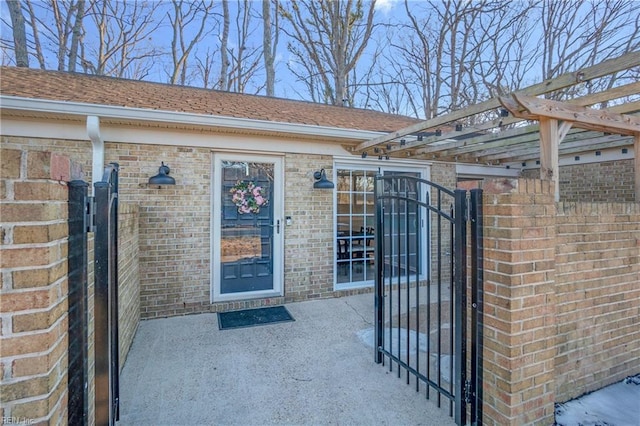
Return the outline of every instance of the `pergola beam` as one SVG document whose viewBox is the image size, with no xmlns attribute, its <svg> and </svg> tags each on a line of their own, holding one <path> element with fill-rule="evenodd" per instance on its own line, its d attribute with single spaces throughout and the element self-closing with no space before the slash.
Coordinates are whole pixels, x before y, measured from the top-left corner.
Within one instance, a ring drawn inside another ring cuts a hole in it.
<svg viewBox="0 0 640 426">
<path fill-rule="evenodd" d="M 619 57 L 611 59 L 579 71 L 567 73 L 555 78 L 526 88 L 516 92 L 521 94 L 535 96 L 572 86 L 583 81 L 587 81 L 640 65 L 640 51 L 629 53 Z M 497 97 L 454 112 L 415 124 L 391 133 L 361 143 L 352 149 L 352 153 L 361 153 L 369 148 L 382 145 L 402 137 L 438 127 L 482 113 L 499 107 L 500 103 Z M 413 143 L 407 142 L 404 147 L 398 147 L 393 150 L 409 150 L 441 140 L 446 137 L 431 138 Z"/>
<path fill-rule="evenodd" d="M 567 133 L 571 125 L 591 130 L 617 133 L 621 135 L 631 135 L 635 137 L 634 146 L 638 149 L 638 138 L 640 134 L 640 117 L 616 113 L 605 110 L 596 110 L 561 102 L 520 95 L 514 93 L 511 98 L 501 98 L 502 104 L 515 116 L 530 119 L 537 119 L 540 123 L 540 172 L 542 180 L 553 180 L 555 184 L 555 195 L 557 202 L 559 198 L 559 143 Z M 635 156 L 636 180 L 636 193 L 640 188 L 640 182 L 638 168 L 640 167 L 637 152 Z M 558 125 L 559 120 L 565 121 L 562 125 Z"/>
<path fill-rule="evenodd" d="M 607 110 L 599 110 L 580 106 L 572 105 L 566 102 L 561 102 L 526 96 L 514 93 L 512 95 L 515 100 L 526 112 L 521 115 L 527 118 L 541 117 L 545 117 L 572 123 L 578 127 L 592 130 L 616 133 L 623 135 L 632 135 L 636 133 L 640 133 L 640 118 L 632 115 L 614 113 Z"/>
<path fill-rule="evenodd" d="M 457 141 L 445 142 L 435 145 L 425 146 L 414 151 L 414 155 L 419 156 L 434 153 L 426 158 L 440 158 L 470 153 L 478 153 L 475 155 L 488 155 L 486 151 L 492 149 L 491 154 L 507 151 L 511 152 L 514 149 L 521 149 L 528 148 L 520 145 L 534 143 L 538 146 L 539 136 L 538 137 L 539 128 L 538 124 L 533 124 L 523 127 L 512 128 L 496 132 L 481 134 L 475 137 Z M 635 101 L 610 107 L 607 111 L 621 113 L 634 113 L 640 110 L 640 101 Z M 572 129 L 569 133 L 569 138 L 576 134 L 573 138 L 577 137 L 581 134 L 587 134 L 581 129 Z M 577 105 L 582 105 L 581 98 L 577 98 L 568 102 Z M 585 101 L 592 95 L 588 95 L 584 99 Z M 639 85 L 640 83 L 634 83 L 633 86 Z M 513 118 L 514 121 L 521 119 Z"/>
</svg>

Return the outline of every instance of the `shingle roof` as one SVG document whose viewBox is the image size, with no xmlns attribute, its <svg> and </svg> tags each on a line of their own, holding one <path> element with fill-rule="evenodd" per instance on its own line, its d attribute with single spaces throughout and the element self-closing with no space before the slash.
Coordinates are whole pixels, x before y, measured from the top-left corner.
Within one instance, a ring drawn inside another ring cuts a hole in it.
<svg viewBox="0 0 640 426">
<path fill-rule="evenodd" d="M 387 132 L 397 130 L 419 121 L 412 118 L 361 109 L 331 106 L 322 104 L 262 96 L 240 94 L 189 87 L 74 73 L 70 73 L 11 67 L 0 67 L 0 91 L 1 95 L 30 98 L 157 110 L 272 121 L 277 122 L 313 125 L 350 129 Z"/>
</svg>

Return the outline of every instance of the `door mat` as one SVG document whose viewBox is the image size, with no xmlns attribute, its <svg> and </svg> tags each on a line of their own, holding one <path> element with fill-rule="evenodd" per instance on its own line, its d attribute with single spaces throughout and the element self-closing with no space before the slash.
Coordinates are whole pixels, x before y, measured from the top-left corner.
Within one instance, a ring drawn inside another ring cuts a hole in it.
<svg viewBox="0 0 640 426">
<path fill-rule="evenodd" d="M 218 322 L 220 330 L 249 327 L 274 323 L 294 321 L 294 319 L 284 306 L 277 306 L 275 307 L 260 308 L 220 313 L 218 313 Z"/>
</svg>

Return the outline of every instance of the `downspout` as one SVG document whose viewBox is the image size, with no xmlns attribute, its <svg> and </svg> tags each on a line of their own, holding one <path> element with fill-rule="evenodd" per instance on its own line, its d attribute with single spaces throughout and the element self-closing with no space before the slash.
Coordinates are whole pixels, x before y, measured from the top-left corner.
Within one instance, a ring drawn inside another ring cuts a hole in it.
<svg viewBox="0 0 640 426">
<path fill-rule="evenodd" d="M 95 192 L 94 184 L 98 182 L 102 181 L 102 177 L 104 165 L 104 142 L 100 134 L 100 121 L 98 116 L 87 116 L 87 132 L 92 144 L 93 149 L 92 152 L 92 179 L 91 192 L 94 196 L 94 190 Z"/>
</svg>

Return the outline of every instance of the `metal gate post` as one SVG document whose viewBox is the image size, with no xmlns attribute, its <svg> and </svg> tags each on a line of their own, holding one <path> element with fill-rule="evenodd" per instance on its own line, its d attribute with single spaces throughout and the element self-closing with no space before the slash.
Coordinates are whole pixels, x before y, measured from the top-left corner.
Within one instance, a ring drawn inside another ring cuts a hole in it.
<svg viewBox="0 0 640 426">
<path fill-rule="evenodd" d="M 375 343 L 375 362 L 379 364 L 383 362 L 383 353 L 379 350 L 383 345 L 384 319 L 384 232 L 383 224 L 384 204 L 383 198 L 384 186 L 381 174 L 377 174 L 374 180 L 374 189 L 376 204 L 376 220 L 375 229 L 377 235 L 374 256 L 374 266 L 376 271 L 375 280 L 375 333 L 374 337 Z"/>
<path fill-rule="evenodd" d="M 470 200 L 471 240 L 471 299 L 472 307 L 471 330 L 471 378 L 472 392 L 470 421 L 472 426 L 482 424 L 483 382 L 483 284 L 483 204 L 481 189 L 472 189 Z"/>
<path fill-rule="evenodd" d="M 466 246 L 467 242 L 466 217 L 466 200 L 467 190 L 455 189 L 454 194 L 454 260 L 454 275 L 453 279 L 455 304 L 454 312 L 455 356 L 455 409 L 454 418 L 457 425 L 466 425 L 466 400 L 465 396 L 466 374 L 466 282 Z"/>
<path fill-rule="evenodd" d="M 110 415 L 109 354 L 109 306 L 108 302 L 109 294 L 109 270 L 108 266 L 109 234 L 107 225 L 109 218 L 109 209 L 110 185 L 106 182 L 96 182 L 94 186 L 95 209 L 94 260 L 95 298 L 94 311 L 95 361 L 95 420 L 97 425 L 113 425 Z"/>
<path fill-rule="evenodd" d="M 87 205 L 88 197 L 88 184 L 80 179 L 69 182 L 68 221 L 69 230 L 68 267 L 68 304 L 69 308 L 68 327 L 69 342 L 68 353 L 69 374 L 68 385 L 69 392 L 67 422 L 74 425 L 86 425 L 88 421 L 88 322 L 87 273 L 88 259 L 87 251 L 88 243 Z"/>
<path fill-rule="evenodd" d="M 111 407 L 111 418 L 115 421 L 119 421 L 119 371 L 120 367 L 119 360 L 119 326 L 118 291 L 119 287 L 118 274 L 118 203 L 119 165 L 116 163 L 110 163 L 109 167 L 105 173 L 109 173 L 110 190 L 109 223 L 109 304 L 110 352 L 110 363 Z"/>
<path fill-rule="evenodd" d="M 117 188 L 118 182 L 117 177 L 118 165 L 113 163 L 106 169 L 103 181 L 94 184 L 95 212 L 94 256 L 95 301 L 94 308 L 95 346 L 95 420 L 97 425 L 114 425 L 119 416 L 119 359 L 117 291 L 118 284 L 117 279 Z"/>
</svg>

